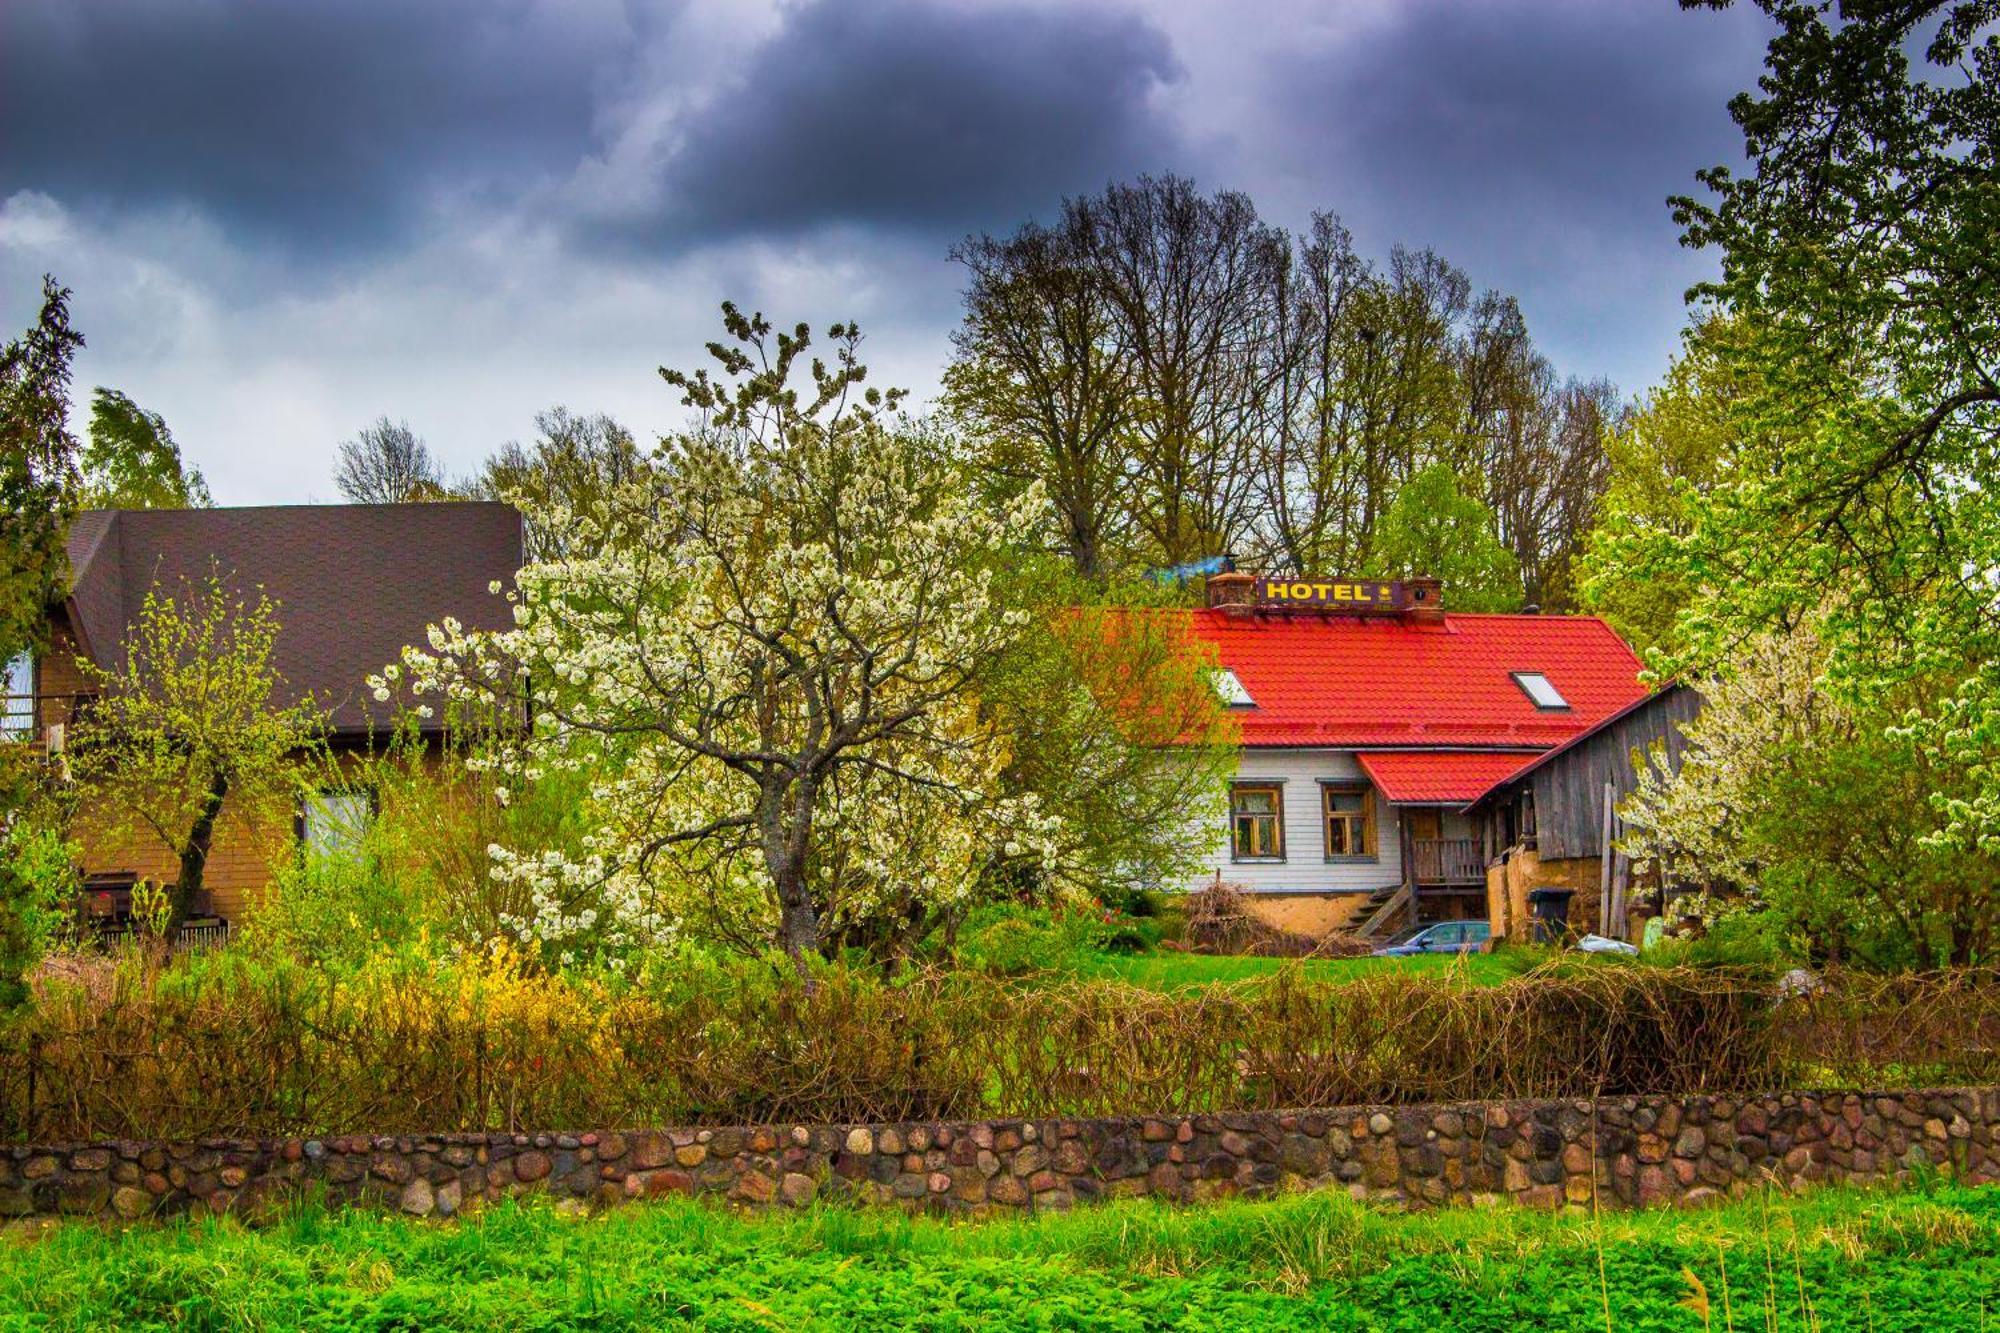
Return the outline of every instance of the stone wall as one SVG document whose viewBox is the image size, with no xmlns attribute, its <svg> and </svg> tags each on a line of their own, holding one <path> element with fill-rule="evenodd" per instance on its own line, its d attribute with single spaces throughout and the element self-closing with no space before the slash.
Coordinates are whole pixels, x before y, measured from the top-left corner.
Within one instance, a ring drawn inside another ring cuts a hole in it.
<svg viewBox="0 0 2000 1333">
<path fill-rule="evenodd" d="M 1698 1202 L 1772 1182 L 1788 1188 L 1823 1181 L 1894 1181 L 1933 1167 L 1979 1183 L 2000 1179 L 2000 1088 L 1756 1096 L 1636 1097 L 1138 1118 L 603 1132 L 24 1146 L 0 1149 L 0 1215 L 133 1219 L 201 1210 L 249 1215 L 312 1190 L 332 1201 L 447 1217 L 483 1201 L 540 1192 L 574 1208 L 689 1194 L 753 1206 L 801 1205 L 825 1196 L 969 1215 L 1062 1208 L 1099 1199 L 1152 1195 L 1187 1201 L 1321 1187 L 1410 1206 L 1506 1200 L 1532 1206 L 1624 1206 Z"/>
</svg>

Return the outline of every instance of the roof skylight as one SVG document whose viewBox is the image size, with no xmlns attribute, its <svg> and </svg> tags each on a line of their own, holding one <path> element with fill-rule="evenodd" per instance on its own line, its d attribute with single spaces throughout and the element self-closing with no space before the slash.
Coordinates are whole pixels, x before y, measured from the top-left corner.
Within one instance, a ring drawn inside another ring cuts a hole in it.
<svg viewBox="0 0 2000 1333">
<path fill-rule="evenodd" d="M 1552 711 L 1569 709 L 1570 705 L 1545 674 L 1538 672 L 1517 672 L 1511 673 L 1512 678 L 1538 709 Z"/>
<path fill-rule="evenodd" d="M 1235 673 L 1230 668 L 1220 668 L 1213 674 L 1212 682 L 1218 696 L 1225 705 L 1234 708 L 1255 707 L 1255 701 Z"/>
</svg>

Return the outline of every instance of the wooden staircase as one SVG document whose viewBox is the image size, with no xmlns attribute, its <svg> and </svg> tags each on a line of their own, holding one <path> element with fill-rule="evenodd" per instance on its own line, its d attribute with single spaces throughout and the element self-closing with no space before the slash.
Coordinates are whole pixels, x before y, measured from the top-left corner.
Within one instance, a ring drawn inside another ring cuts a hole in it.
<svg viewBox="0 0 2000 1333">
<path fill-rule="evenodd" d="M 1392 932 L 1402 924 L 1405 917 L 1413 913 L 1411 886 L 1406 883 L 1392 886 L 1386 886 L 1375 891 L 1360 910 L 1361 923 L 1352 932 L 1359 938 L 1370 939 Z"/>
</svg>

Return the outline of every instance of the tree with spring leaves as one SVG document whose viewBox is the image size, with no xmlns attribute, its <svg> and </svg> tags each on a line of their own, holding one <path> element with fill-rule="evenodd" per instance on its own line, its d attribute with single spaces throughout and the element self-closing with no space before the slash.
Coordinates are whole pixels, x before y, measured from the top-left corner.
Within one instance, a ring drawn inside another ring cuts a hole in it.
<svg viewBox="0 0 2000 1333">
<path fill-rule="evenodd" d="M 787 333 L 725 305 L 729 342 L 710 344 L 720 373 L 662 371 L 698 416 L 693 429 L 664 443 L 653 465 L 569 511 L 538 516 L 573 555 L 527 565 L 517 578 L 515 629 L 475 635 L 448 621 L 374 683 L 386 698 L 405 672 L 417 695 L 526 709 L 533 722 L 485 760 L 527 780 L 561 769 L 587 775 L 584 854 L 495 848 L 493 874 L 529 885 L 536 911 L 518 926 L 558 956 L 595 943 L 613 957 L 695 923 L 749 949 L 779 946 L 798 964 L 827 943 L 829 923 L 853 923 L 913 892 L 938 902 L 968 898 L 998 851 L 1032 857 L 1052 840 L 1059 821 L 1004 780 L 1011 748 L 997 715 L 982 707 L 976 681 L 1028 631 L 1030 617 L 995 598 L 996 568 L 1030 531 L 1039 490 L 996 512 L 980 504 L 938 439 L 893 418 L 898 395 L 865 388 L 855 328 L 833 325 L 831 361 L 810 357 L 806 326 Z"/>
<path fill-rule="evenodd" d="M 1480 500 L 1464 493 L 1450 467 L 1436 462 L 1414 475 L 1399 491 L 1379 525 L 1372 568 L 1384 577 L 1432 576 L 1443 580 L 1453 607 L 1466 611 L 1516 611 L 1522 607 L 1522 586 L 1515 557 L 1493 536 L 1492 514 Z"/>
<path fill-rule="evenodd" d="M 81 458 L 87 506 L 97 508 L 177 508 L 206 507 L 214 503 L 200 470 L 186 467 L 180 448 L 160 414 L 143 408 L 124 393 L 99 386 L 93 394 L 88 442 Z"/>
<path fill-rule="evenodd" d="M 1741 177 L 1719 167 L 1701 175 L 1709 196 L 1675 201 L 1690 244 L 1719 250 L 1723 275 L 1700 292 L 1746 331 L 1728 348 L 1726 368 L 1742 392 L 1728 407 L 1729 444 L 1716 483 L 1694 504 L 1682 533 L 1664 529 L 1625 550 L 1634 578 L 1661 576 L 1700 590 L 1679 617 L 1666 670 L 1695 674 L 1803 608 L 1822 608 L 1826 684 L 1857 706 L 1912 685 L 1932 692 L 1909 724 L 1915 739 L 1975 779 L 1969 788 L 1932 788 L 1927 798 L 1944 817 L 1930 841 L 1990 856 L 2000 852 L 2000 360 L 2000 212 L 1993 207 L 2000 160 L 2000 0 L 1837 6 L 1827 0 L 1757 0 L 1777 26 L 1759 87 L 1731 102 L 1752 165 Z"/>
<path fill-rule="evenodd" d="M 1989 961 L 2000 938 L 2000 861 L 1935 837 L 1949 807 L 1929 799 L 1937 792 L 1953 798 L 1975 789 L 1979 779 L 1905 721 L 1935 700 L 1928 681 L 1911 681 L 1879 697 L 1857 701 L 1827 682 L 1830 649 L 1814 616 L 1757 636 L 1734 655 L 1726 672 L 1703 684 L 1704 710 L 1686 729 L 1687 750 L 1677 771 L 1658 756 L 1639 766 L 1640 781 L 1622 812 L 1629 828 L 1625 847 L 1642 869 L 1658 869 L 1680 887 L 1727 890 L 1706 904 L 1718 910 L 1757 909 L 1771 913 L 1817 957 L 1887 967 L 1965 966 Z"/>
<path fill-rule="evenodd" d="M 309 698 L 288 701 L 289 689 L 271 662 L 279 627 L 276 605 L 261 593 L 247 602 L 213 575 L 170 591 L 153 588 L 126 634 L 122 659 L 110 670 L 79 662 L 99 698 L 79 719 L 66 755 L 93 819 L 114 829 L 157 838 L 178 860 L 168 930 L 176 929 L 197 902 L 225 802 L 251 824 L 266 818 L 289 819 L 292 798 L 321 755 L 324 719 Z"/>
</svg>

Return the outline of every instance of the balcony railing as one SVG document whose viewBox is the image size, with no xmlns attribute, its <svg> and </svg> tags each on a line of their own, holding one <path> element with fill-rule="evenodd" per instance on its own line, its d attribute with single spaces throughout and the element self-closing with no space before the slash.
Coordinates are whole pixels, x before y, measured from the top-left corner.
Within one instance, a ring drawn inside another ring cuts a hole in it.
<svg viewBox="0 0 2000 1333">
<path fill-rule="evenodd" d="M 1422 886 L 1445 885 L 1484 885 L 1486 867 L 1479 840 L 1475 838 L 1442 838 L 1438 839 L 1415 839 L 1413 846 L 1415 882 Z"/>
</svg>

